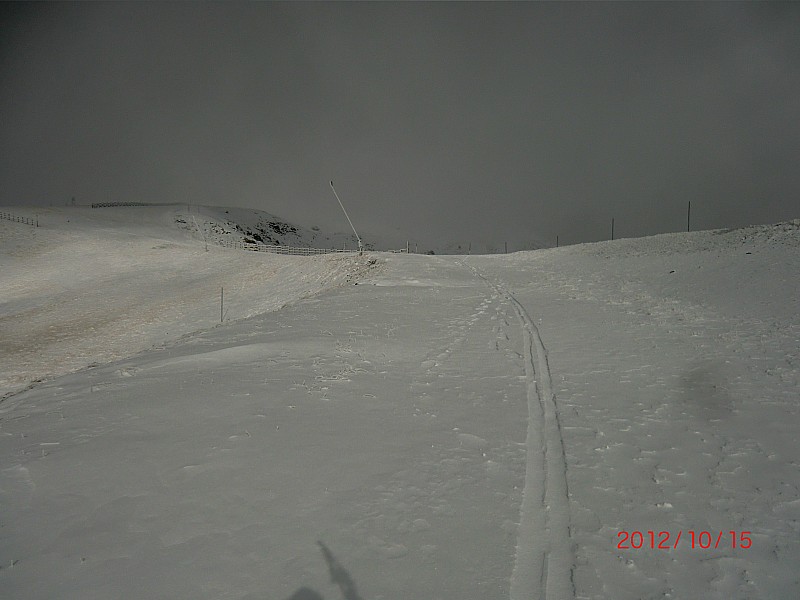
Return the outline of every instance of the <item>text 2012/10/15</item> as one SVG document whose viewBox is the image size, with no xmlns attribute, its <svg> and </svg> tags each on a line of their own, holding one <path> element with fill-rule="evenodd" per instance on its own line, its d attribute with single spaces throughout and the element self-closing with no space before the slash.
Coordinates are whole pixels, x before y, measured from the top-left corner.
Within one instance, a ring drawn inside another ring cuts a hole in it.
<svg viewBox="0 0 800 600">
<path fill-rule="evenodd" d="M 730 530 L 726 532 L 722 531 L 715 533 L 708 531 L 689 531 L 673 533 L 668 531 L 619 531 L 618 536 L 617 549 L 640 549 L 644 548 L 669 550 L 676 549 L 681 545 L 687 545 L 691 548 L 707 549 L 724 547 L 749 549 L 752 545 L 751 532 Z"/>
</svg>

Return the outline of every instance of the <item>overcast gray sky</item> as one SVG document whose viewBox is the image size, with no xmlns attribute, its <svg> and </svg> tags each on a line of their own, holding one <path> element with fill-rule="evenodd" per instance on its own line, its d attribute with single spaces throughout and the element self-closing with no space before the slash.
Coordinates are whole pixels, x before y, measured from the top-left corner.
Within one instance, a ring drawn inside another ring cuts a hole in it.
<svg viewBox="0 0 800 600">
<path fill-rule="evenodd" d="M 396 229 L 412 239 L 438 232 L 447 240 L 539 240 L 569 243 L 607 239 L 612 216 L 618 237 L 684 230 L 689 200 L 695 228 L 730 227 L 800 218 L 800 3 L 277 3 L 146 3 L 0 4 L 0 140 L 0 204 L 62 204 L 74 195 L 80 204 L 99 201 L 190 202 L 263 209 L 299 223 L 346 231 L 348 227 L 327 184 L 331 178 L 358 228 L 379 232 Z"/>
</svg>

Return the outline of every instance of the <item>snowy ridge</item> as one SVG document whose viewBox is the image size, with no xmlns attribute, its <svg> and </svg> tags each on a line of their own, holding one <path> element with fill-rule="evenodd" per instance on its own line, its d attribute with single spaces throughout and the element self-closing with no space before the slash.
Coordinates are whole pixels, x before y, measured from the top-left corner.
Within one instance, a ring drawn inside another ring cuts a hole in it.
<svg viewBox="0 0 800 600">
<path fill-rule="evenodd" d="M 465 266 L 511 303 L 519 319 L 523 334 L 524 365 L 527 385 L 528 425 L 526 440 L 527 460 L 514 569 L 511 576 L 510 600 L 568 599 L 576 597 L 571 568 L 574 563 L 570 543 L 569 502 L 566 475 L 566 461 L 560 423 L 552 385 L 546 350 L 538 329 L 523 306 L 504 285 L 492 281 L 475 268 L 462 262 Z"/>
<path fill-rule="evenodd" d="M 184 205 L 176 211 L 175 222 L 178 227 L 194 232 L 196 236 L 221 245 L 242 244 L 277 246 L 286 246 L 302 248 L 347 249 L 353 250 L 358 248 L 356 237 L 351 234 L 326 232 L 315 226 L 308 228 L 288 222 L 281 218 L 264 211 L 242 208 L 227 208 L 208 206 Z M 366 249 L 375 249 L 375 244 L 369 240 L 366 244 Z"/>
</svg>

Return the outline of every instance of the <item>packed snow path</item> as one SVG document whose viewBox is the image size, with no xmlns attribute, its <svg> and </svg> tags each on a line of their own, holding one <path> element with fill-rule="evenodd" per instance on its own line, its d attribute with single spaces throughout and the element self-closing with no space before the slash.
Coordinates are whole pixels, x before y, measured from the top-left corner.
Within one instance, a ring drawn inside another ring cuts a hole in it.
<svg viewBox="0 0 800 600">
<path fill-rule="evenodd" d="M 512 304 L 520 322 L 523 334 L 523 355 L 527 384 L 528 428 L 526 440 L 527 462 L 514 569 L 512 575 L 510 593 L 511 600 L 527 600 L 557 598 L 567 599 L 575 596 L 572 575 L 574 560 L 571 549 L 566 463 L 560 424 L 546 351 L 538 329 L 524 307 L 502 283 L 491 280 L 473 267 L 465 264 L 471 271 Z"/>
</svg>

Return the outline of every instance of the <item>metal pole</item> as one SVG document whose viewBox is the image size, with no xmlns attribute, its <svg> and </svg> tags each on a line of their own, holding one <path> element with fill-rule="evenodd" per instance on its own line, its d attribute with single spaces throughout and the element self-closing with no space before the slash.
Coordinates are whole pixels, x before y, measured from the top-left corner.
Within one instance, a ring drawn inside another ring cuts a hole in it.
<svg viewBox="0 0 800 600">
<path fill-rule="evenodd" d="M 691 231 L 690 230 L 691 207 L 691 203 L 689 200 L 688 204 L 687 219 L 687 232 Z"/>
<path fill-rule="evenodd" d="M 351 221 L 334 187 L 332 179 L 330 182 L 330 186 L 346 217 L 353 230 L 356 237 L 358 241 L 359 251 L 360 255 L 363 251 L 363 245 L 361 239 Z"/>
<path fill-rule="evenodd" d="M 224 295 L 224 288 L 221 287 L 220 306 L 220 321 L 222 324 L 223 320 L 223 315 Z"/>
<path fill-rule="evenodd" d="M 611 223 L 611 240 L 614 240 L 614 218 L 612 218 Z"/>
</svg>

